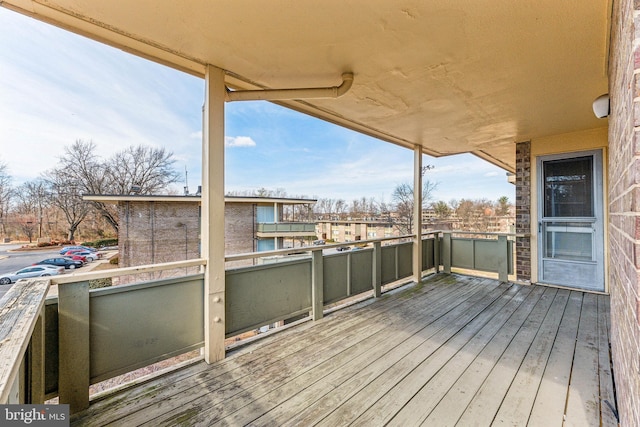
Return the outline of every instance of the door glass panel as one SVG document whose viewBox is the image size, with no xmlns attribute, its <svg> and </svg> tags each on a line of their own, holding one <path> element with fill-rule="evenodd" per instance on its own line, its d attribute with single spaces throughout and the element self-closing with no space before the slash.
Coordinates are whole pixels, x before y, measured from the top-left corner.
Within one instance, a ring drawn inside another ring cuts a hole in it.
<svg viewBox="0 0 640 427">
<path fill-rule="evenodd" d="M 544 235 L 545 241 L 544 254 L 545 258 L 570 260 L 577 261 L 593 261 L 593 226 L 589 223 L 565 223 L 551 222 L 545 224 L 545 231 Z"/>
<path fill-rule="evenodd" d="M 544 163 L 544 217 L 594 217 L 593 194 L 593 156 L 585 156 L 576 158 L 546 161 Z"/>
</svg>

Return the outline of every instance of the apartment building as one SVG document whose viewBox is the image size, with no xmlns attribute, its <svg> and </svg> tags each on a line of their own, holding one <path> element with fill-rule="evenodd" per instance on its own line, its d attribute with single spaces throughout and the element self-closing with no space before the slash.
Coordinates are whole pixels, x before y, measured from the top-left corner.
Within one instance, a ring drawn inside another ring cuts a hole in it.
<svg viewBox="0 0 640 427">
<path fill-rule="evenodd" d="M 127 267 L 199 258 L 201 253 L 200 233 L 201 209 L 201 196 L 119 195 L 87 195 L 84 200 L 117 205 L 119 218 L 119 266 Z M 315 225 L 306 214 L 316 200 L 310 199 L 248 197 L 227 196 L 225 200 L 225 254 L 234 254 L 264 251 L 301 246 L 315 239 L 316 235 Z M 234 266 L 247 264 L 240 261 L 235 261 Z"/>
</svg>

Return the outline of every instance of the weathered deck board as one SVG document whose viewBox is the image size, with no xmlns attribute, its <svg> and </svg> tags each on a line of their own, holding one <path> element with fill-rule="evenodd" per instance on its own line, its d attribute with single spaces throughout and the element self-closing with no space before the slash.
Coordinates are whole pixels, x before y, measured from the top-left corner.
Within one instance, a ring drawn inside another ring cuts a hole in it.
<svg viewBox="0 0 640 427">
<path fill-rule="evenodd" d="M 531 313 L 493 368 L 491 372 L 458 421 L 459 425 L 490 425 L 501 405 L 503 396 L 508 392 L 510 386 L 520 367 L 528 349 L 545 317 L 558 291 L 550 288 L 544 293 Z M 495 398 L 500 395 L 500 399 Z"/>
<path fill-rule="evenodd" d="M 363 390 L 363 396 L 358 399 L 353 399 L 344 406 L 353 406 L 352 412 L 360 411 L 360 416 L 355 420 L 354 425 L 365 426 L 388 421 L 401 409 L 405 412 L 412 414 L 412 421 L 420 420 L 423 414 L 438 403 L 439 399 L 453 384 L 460 374 L 498 331 L 505 321 L 517 308 L 530 292 L 531 288 L 513 287 L 510 291 L 518 294 L 513 296 L 507 293 L 470 322 L 453 337 L 431 355 L 424 354 L 421 363 L 412 372 L 394 383 L 392 387 L 386 387 L 375 394 L 373 390 Z M 380 391 L 385 394 L 372 402 L 370 397 L 379 395 Z M 408 402 L 405 407 L 403 402 Z"/>
<path fill-rule="evenodd" d="M 19 403 L 10 399 L 18 396 L 11 396 L 12 387 L 17 379 L 22 361 L 44 304 L 49 285 L 47 278 L 38 278 L 19 281 L 12 287 L 2 300 L 3 304 L 0 308 L 0 403 Z"/>
<path fill-rule="evenodd" d="M 245 375 L 254 374 L 257 366 L 263 368 L 276 361 L 284 359 L 295 353 L 313 345 L 326 346 L 333 344 L 338 340 L 358 332 L 365 326 L 378 323 L 382 324 L 389 320 L 388 315 L 394 315 L 397 307 L 404 306 L 410 309 L 412 301 L 407 302 L 404 298 L 387 298 L 381 299 L 372 305 L 370 301 L 359 304 L 355 307 L 370 307 L 359 315 L 357 310 L 345 311 L 338 321 L 334 321 L 335 316 L 329 316 L 316 323 L 306 323 L 278 334 L 278 338 L 258 341 L 250 346 L 241 348 L 235 351 L 224 361 L 211 365 L 201 363 L 190 368 L 177 371 L 166 376 L 150 381 L 139 387 L 133 388 L 95 402 L 83 415 L 93 425 L 101 425 L 116 419 L 124 414 L 135 413 L 148 407 L 160 400 L 176 394 L 187 392 L 198 381 L 203 382 L 232 372 L 238 369 L 245 371 Z M 456 290 L 449 280 L 439 280 L 424 287 L 423 291 L 430 298 L 439 299 Z M 306 341 L 297 338 L 301 334 L 314 327 L 313 333 L 308 333 Z M 108 412 L 102 409 L 109 407 Z"/>
<path fill-rule="evenodd" d="M 607 296 L 602 295 L 598 295 L 598 340 L 599 364 L 598 368 L 599 374 L 600 398 L 601 402 L 601 424 L 604 426 L 617 426 L 617 420 L 613 410 L 617 411 L 613 386 L 609 343 L 610 309 Z M 608 407 L 607 402 L 614 408 Z"/>
<path fill-rule="evenodd" d="M 495 424 L 510 425 L 525 425 L 528 420 L 543 374 L 563 316 L 569 295 L 569 290 L 559 290 L 526 355 L 494 419 Z"/>
<path fill-rule="evenodd" d="M 214 393 L 209 392 L 190 402 L 199 410 L 192 421 L 196 423 L 201 422 L 205 424 L 216 422 L 242 409 L 243 417 L 260 416 L 265 407 L 261 397 L 270 394 L 280 398 L 282 393 L 278 388 L 300 374 L 309 371 L 313 378 L 305 378 L 302 385 L 335 372 L 337 367 L 348 365 L 347 374 L 353 374 L 352 363 L 360 361 L 367 363 L 375 358 L 368 351 L 375 349 L 385 355 L 384 360 L 388 360 L 392 352 L 403 355 L 414 344 L 412 340 L 412 328 L 420 329 L 428 319 L 420 318 L 415 322 L 405 315 L 380 330 L 381 336 L 376 333 L 367 336 L 368 340 L 352 341 L 345 342 L 345 347 L 340 347 L 335 343 L 328 346 L 321 351 L 303 355 L 300 360 L 288 359 L 283 360 L 265 377 L 266 381 L 258 383 L 252 378 L 247 376 L 247 382 L 235 383 L 228 385 L 234 391 L 239 388 L 243 391 L 235 394 L 229 399 L 219 399 L 218 393 L 226 393 L 226 388 L 220 388 Z M 187 415 L 183 407 L 178 407 L 177 411 L 165 414 L 161 417 L 149 421 L 148 425 L 171 424 Z M 439 301 L 435 305 L 440 309 L 432 316 L 439 318 L 426 328 L 437 329 L 439 325 L 445 323 L 444 318 L 456 310 L 449 311 L 447 306 Z M 485 292 L 479 291 L 472 294 L 469 300 L 486 298 Z M 372 329 L 370 324 L 365 330 Z M 224 404 L 211 406 L 219 402 Z M 387 347 L 380 347 L 381 342 Z M 450 303 L 456 304 L 453 298 Z M 399 328 L 391 328 L 395 324 Z M 225 422 L 231 425 L 238 424 Z M 367 333 L 363 329 L 362 334 Z"/>
<path fill-rule="evenodd" d="M 567 403 L 565 425 L 574 426 L 600 426 L 599 376 L 594 374 L 598 372 L 598 357 L 597 296 L 592 294 L 584 294 L 574 358 L 574 365 L 582 368 L 572 370 Z"/>
<path fill-rule="evenodd" d="M 572 292 L 571 294 L 552 349 L 547 364 L 529 420 L 532 425 L 561 426 L 565 409 L 566 399 L 573 361 L 573 356 L 575 349 L 576 341 L 579 319 L 583 296 L 582 292 Z"/>
<path fill-rule="evenodd" d="M 71 421 L 75 425 L 249 425 L 263 426 L 306 425 L 462 425 L 562 425 L 565 412 L 570 423 L 615 425 L 613 414 L 599 399 L 607 399 L 614 405 L 608 345 L 608 297 L 543 287 L 502 284 L 492 280 L 439 274 L 421 286 L 336 312 L 317 322 L 309 322 L 232 352 L 225 361 L 211 365 L 200 363 L 92 403 L 91 408 Z"/>
<path fill-rule="evenodd" d="M 430 360 L 424 368 L 434 371 L 429 372 L 424 369 L 417 371 L 420 375 L 412 375 L 405 378 L 392 389 L 387 392 L 387 396 L 374 404 L 369 410 L 356 420 L 354 424 L 358 426 L 367 426 L 382 422 L 386 423 L 397 414 L 399 415 L 392 423 L 401 424 L 407 418 L 416 423 L 427 416 L 454 385 L 457 380 L 496 335 L 501 330 L 505 327 L 505 323 L 522 309 L 524 301 L 537 301 L 533 298 L 528 298 L 532 288 L 519 288 L 518 294 L 508 301 L 504 301 L 505 305 L 483 325 L 481 329 L 470 338 L 460 335 L 464 345 L 451 359 L 440 368 L 438 359 Z M 529 312 L 533 305 L 531 303 L 525 314 Z M 403 407 L 403 401 L 409 402 Z M 443 352 L 448 351 L 444 347 Z"/>
<path fill-rule="evenodd" d="M 526 300 L 518 308 L 508 321 L 485 347 L 481 352 L 468 366 L 460 376 L 456 378 L 454 385 L 444 393 L 437 397 L 441 399 L 424 421 L 423 425 L 434 425 L 451 426 L 455 425 L 464 412 L 476 393 L 480 388 L 506 349 L 536 306 L 545 289 L 541 287 L 534 287 Z"/>
</svg>

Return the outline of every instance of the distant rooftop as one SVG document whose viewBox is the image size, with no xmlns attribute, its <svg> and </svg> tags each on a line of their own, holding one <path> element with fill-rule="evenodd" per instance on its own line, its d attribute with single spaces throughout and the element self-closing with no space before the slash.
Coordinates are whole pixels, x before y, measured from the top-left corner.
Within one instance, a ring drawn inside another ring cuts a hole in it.
<svg viewBox="0 0 640 427">
<path fill-rule="evenodd" d="M 134 201 L 145 202 L 188 202 L 201 203 L 201 196 L 189 195 L 190 196 L 178 195 L 139 195 L 135 194 L 127 195 L 112 195 L 86 194 L 82 196 L 85 201 L 90 201 L 117 204 L 119 202 L 130 202 Z M 317 199 L 291 198 L 269 197 L 247 196 L 225 196 L 225 202 L 244 203 L 273 203 L 296 204 L 316 204 Z"/>
</svg>

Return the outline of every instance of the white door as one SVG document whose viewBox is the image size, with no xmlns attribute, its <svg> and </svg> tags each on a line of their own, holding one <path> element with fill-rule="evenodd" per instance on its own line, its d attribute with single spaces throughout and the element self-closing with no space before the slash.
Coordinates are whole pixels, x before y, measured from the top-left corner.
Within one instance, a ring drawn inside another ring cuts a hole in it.
<svg viewBox="0 0 640 427">
<path fill-rule="evenodd" d="M 568 154 L 539 157 L 537 164 L 539 180 L 539 219 L 538 229 L 539 255 L 539 282 L 591 290 L 604 291 L 604 262 L 602 157 L 601 150 Z"/>
</svg>

